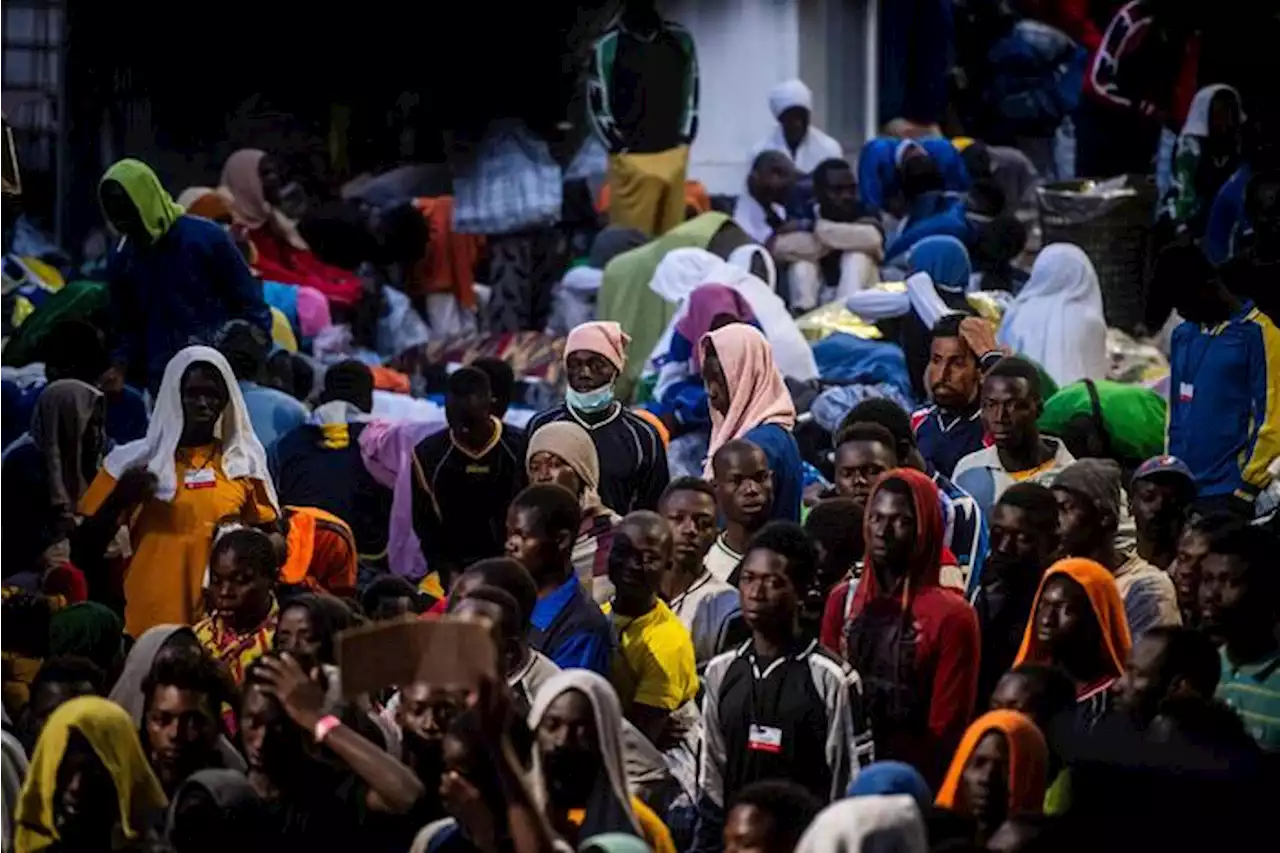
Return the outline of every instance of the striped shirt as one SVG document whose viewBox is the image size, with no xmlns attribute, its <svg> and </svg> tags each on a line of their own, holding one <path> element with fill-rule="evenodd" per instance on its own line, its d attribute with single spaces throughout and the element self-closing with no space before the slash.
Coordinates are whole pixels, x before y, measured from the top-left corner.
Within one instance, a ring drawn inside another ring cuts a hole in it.
<svg viewBox="0 0 1280 853">
<path fill-rule="evenodd" d="M 1248 731 L 1265 751 L 1280 752 L 1280 649 L 1273 650 L 1270 654 L 1255 662 L 1238 665 L 1232 664 L 1225 647 L 1220 652 L 1222 671 L 1216 695 L 1239 713 Z"/>
</svg>

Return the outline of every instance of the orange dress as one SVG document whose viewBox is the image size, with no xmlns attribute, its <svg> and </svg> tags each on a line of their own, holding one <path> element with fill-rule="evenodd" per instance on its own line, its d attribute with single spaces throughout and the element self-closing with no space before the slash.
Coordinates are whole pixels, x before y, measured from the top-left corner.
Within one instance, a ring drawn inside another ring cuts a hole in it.
<svg viewBox="0 0 1280 853">
<path fill-rule="evenodd" d="M 203 586 L 216 525 L 229 517 L 254 525 L 274 521 L 277 514 L 262 483 L 247 478 L 228 480 L 222 469 L 220 448 L 211 446 L 187 448 L 189 458 L 214 471 L 215 481 L 206 487 L 188 488 L 184 482 L 189 463 L 175 459 L 178 489 L 172 503 L 153 499 L 140 506 L 127 520 L 133 552 L 124 575 L 126 633 L 136 638 L 152 626 L 163 624 L 193 625 L 203 614 Z M 81 500 L 80 513 L 92 516 L 116 486 L 116 479 L 101 468 Z"/>
</svg>

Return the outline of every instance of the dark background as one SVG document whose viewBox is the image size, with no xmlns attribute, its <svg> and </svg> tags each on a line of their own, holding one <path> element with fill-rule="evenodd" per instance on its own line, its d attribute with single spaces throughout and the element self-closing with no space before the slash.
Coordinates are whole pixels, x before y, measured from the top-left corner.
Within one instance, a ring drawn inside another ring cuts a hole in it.
<svg viewBox="0 0 1280 853">
<path fill-rule="evenodd" d="M 384 1 L 332 5 L 230 0 L 215 5 L 134 3 L 71 0 L 67 7 L 66 101 L 69 162 L 66 243 L 73 247 L 98 220 L 94 189 L 103 168 L 124 155 L 148 161 L 175 194 L 187 185 L 216 184 L 224 159 L 239 147 L 258 147 L 281 155 L 295 174 L 313 176 L 311 192 L 320 192 L 351 176 L 408 161 L 443 162 L 449 138 L 478 136 L 490 119 L 513 114 L 549 136 L 561 122 L 571 122 L 570 137 L 580 136 L 580 74 L 591 40 L 617 9 L 619 0 L 563 0 L 388 3 Z"/>
</svg>

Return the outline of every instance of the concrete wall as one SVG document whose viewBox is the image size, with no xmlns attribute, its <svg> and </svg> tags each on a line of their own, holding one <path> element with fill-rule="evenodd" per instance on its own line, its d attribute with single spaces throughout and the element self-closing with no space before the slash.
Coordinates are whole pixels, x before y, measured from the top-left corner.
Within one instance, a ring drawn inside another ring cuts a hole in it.
<svg viewBox="0 0 1280 853">
<path fill-rule="evenodd" d="M 867 136 L 870 126 L 865 118 L 874 113 L 874 64 L 868 50 L 867 28 L 874 25 L 875 0 L 670 0 L 662 4 L 664 14 L 688 27 L 697 42 L 702 85 L 699 133 L 692 150 L 690 176 L 703 181 L 712 193 L 735 193 L 740 190 L 752 147 L 771 131 L 773 120 L 766 103 L 769 90 L 779 82 L 798 76 L 815 92 L 814 123 L 841 141 L 851 157 Z"/>
</svg>

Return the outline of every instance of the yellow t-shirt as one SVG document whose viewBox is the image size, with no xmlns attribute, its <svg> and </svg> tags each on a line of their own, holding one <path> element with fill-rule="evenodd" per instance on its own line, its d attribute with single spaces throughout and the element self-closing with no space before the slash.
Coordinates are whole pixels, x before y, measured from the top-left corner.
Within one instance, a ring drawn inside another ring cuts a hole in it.
<svg viewBox="0 0 1280 853">
<path fill-rule="evenodd" d="M 135 638 L 158 624 L 193 625 L 203 614 L 203 584 L 216 524 L 224 518 L 235 517 L 252 526 L 273 521 L 277 516 L 262 482 L 249 479 L 227 479 L 221 465 L 221 450 L 210 446 L 184 448 L 184 458 L 197 462 L 199 468 L 213 469 L 213 481 L 193 481 L 188 488 L 185 475 L 191 466 L 185 461 L 175 460 L 177 491 L 172 502 L 151 499 L 138 508 L 127 522 L 134 553 L 124 574 L 126 633 Z M 80 510 L 83 515 L 94 515 L 115 487 L 117 481 L 102 468 L 81 499 Z"/>
<path fill-rule="evenodd" d="M 696 697 L 699 687 L 692 639 L 688 631 L 666 604 L 660 600 L 652 611 L 634 619 L 610 613 L 617 639 L 609 678 L 619 696 L 624 711 L 635 702 L 672 712 Z"/>
</svg>

